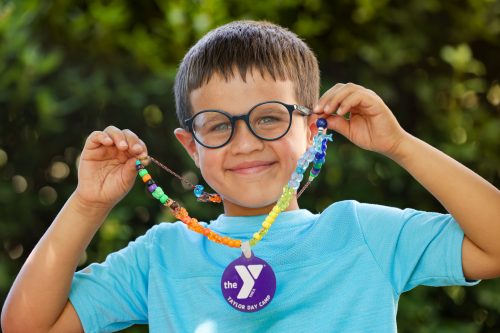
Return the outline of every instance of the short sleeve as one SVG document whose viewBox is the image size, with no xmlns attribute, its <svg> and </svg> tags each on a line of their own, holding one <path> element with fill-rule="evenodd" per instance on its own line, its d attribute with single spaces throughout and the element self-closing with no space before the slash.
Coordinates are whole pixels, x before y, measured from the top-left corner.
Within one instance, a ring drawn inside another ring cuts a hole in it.
<svg viewBox="0 0 500 333">
<path fill-rule="evenodd" d="M 464 278 L 462 266 L 462 245 L 464 237 L 463 231 L 451 215 L 419 211 L 411 209 L 404 210 L 377 205 L 363 204 L 357 204 L 357 210 L 358 220 L 366 243 L 380 268 L 389 279 L 398 295 L 419 285 L 436 286 L 459 285 L 472 285 L 478 283 L 477 281 L 468 281 Z"/>
<path fill-rule="evenodd" d="M 85 332 L 112 332 L 123 329 L 134 324 L 147 323 L 147 300 L 149 261 L 149 253 L 155 228 L 152 228 L 144 235 L 129 243 L 127 247 L 117 252 L 110 254 L 102 264 L 93 263 L 75 274 L 73 279 L 69 298 L 81 321 Z"/>
</svg>

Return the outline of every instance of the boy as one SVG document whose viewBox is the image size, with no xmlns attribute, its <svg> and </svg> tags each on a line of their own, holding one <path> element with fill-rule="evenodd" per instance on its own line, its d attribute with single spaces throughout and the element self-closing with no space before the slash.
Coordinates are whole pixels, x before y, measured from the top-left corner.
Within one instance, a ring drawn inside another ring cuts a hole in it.
<svg viewBox="0 0 500 333">
<path fill-rule="evenodd" d="M 190 231 L 181 223 L 159 224 L 122 250 L 109 256 L 103 264 L 93 264 L 74 275 L 78 259 L 110 210 L 132 188 L 136 175 L 135 160 L 147 157 L 147 147 L 133 132 L 110 127 L 89 135 L 81 156 L 77 188 L 26 262 L 11 290 L 2 313 L 2 326 L 5 332 L 105 332 L 118 330 L 136 323 L 148 323 L 151 332 L 301 331 L 324 332 L 396 332 L 395 319 L 399 295 L 417 285 L 475 284 L 475 280 L 500 277 L 500 222 L 500 194 L 498 190 L 462 165 L 404 131 L 388 108 L 374 92 L 353 84 L 337 84 L 319 99 L 319 73 L 315 57 L 305 44 L 289 31 L 268 23 L 245 21 L 231 23 L 207 34 L 186 54 L 178 73 L 175 87 L 178 116 L 182 125 L 174 134 L 200 169 L 205 180 L 223 199 L 224 213 L 208 226 L 218 234 L 247 241 L 277 201 L 302 155 L 311 144 L 318 116 L 326 118 L 329 129 L 339 132 L 360 147 L 386 155 L 406 169 L 441 202 L 451 215 L 397 209 L 348 201 L 334 203 L 319 215 L 301 210 L 294 196 L 285 212 L 281 212 L 267 235 L 254 248 L 255 254 L 268 262 L 276 275 L 276 291 L 272 300 L 267 299 L 257 313 L 238 312 L 221 294 L 221 276 L 226 266 L 240 255 L 242 251 L 211 242 L 201 235 Z M 212 126 L 210 116 L 222 109 L 226 117 L 245 115 L 257 105 L 269 101 L 306 106 L 317 115 L 306 117 L 296 110 L 290 113 L 289 128 L 281 137 L 265 138 L 257 134 L 254 122 L 234 121 L 233 126 Z M 218 141 L 212 142 L 203 135 L 205 127 L 218 133 Z M 252 282 L 259 283 L 258 272 L 252 270 Z M 350 120 L 341 117 L 350 112 Z"/>
</svg>

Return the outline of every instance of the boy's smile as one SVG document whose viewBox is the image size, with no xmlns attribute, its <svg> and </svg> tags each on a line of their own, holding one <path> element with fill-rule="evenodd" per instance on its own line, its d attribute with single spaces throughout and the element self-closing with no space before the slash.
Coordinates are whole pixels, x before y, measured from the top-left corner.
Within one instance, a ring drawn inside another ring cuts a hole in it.
<svg viewBox="0 0 500 333">
<path fill-rule="evenodd" d="M 257 175 L 268 170 L 272 167 L 276 165 L 277 161 L 251 161 L 247 162 L 243 162 L 228 168 L 228 171 L 233 172 L 237 174 L 244 175 Z"/>
<path fill-rule="evenodd" d="M 294 112 L 289 132 L 283 137 L 275 141 L 262 140 L 253 135 L 244 122 L 236 122 L 234 135 L 226 146 L 214 149 L 207 148 L 195 142 L 190 132 L 179 128 L 175 132 L 176 136 L 190 154 L 199 168 L 205 181 L 218 193 L 222 196 L 226 215 L 256 215 L 267 214 L 281 195 L 283 187 L 288 181 L 296 166 L 297 161 L 305 151 L 312 137 L 307 119 Z M 224 111 L 232 115 L 243 115 L 256 104 L 273 100 L 291 104 L 298 104 L 292 81 L 275 81 L 266 73 L 263 78 L 259 71 L 254 70 L 246 75 L 246 82 L 242 80 L 238 73 L 227 81 L 217 73 L 211 77 L 210 81 L 191 93 L 191 103 L 194 114 L 204 110 L 215 109 Z M 289 210 L 299 208 L 295 198 L 289 206 Z"/>
</svg>

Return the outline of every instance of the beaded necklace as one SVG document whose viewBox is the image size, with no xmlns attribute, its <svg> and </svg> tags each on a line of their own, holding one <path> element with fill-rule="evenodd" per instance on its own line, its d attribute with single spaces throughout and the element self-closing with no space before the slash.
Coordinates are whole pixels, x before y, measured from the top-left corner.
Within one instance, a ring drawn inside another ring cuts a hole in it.
<svg viewBox="0 0 500 333">
<path fill-rule="evenodd" d="M 316 123 L 319 132 L 313 137 L 313 144 L 298 161 L 295 169 L 288 183 L 284 186 L 282 195 L 262 223 L 261 227 L 247 242 L 220 235 L 209 228 L 200 224 L 196 218 L 190 217 L 186 209 L 170 198 L 153 179 L 140 160 L 136 160 L 136 169 L 139 176 L 146 185 L 149 192 L 163 205 L 170 208 L 173 215 L 187 226 L 191 230 L 203 235 L 213 242 L 233 248 L 241 248 L 243 255 L 229 264 L 223 274 L 221 284 L 223 294 L 227 302 L 234 308 L 240 311 L 249 312 L 257 311 L 267 306 L 274 295 L 276 284 L 275 276 L 269 264 L 263 260 L 253 255 L 251 250 L 267 233 L 279 214 L 286 209 L 299 187 L 305 172 L 311 163 L 313 164 L 306 183 L 297 195 L 297 199 L 309 185 L 318 175 L 325 160 L 328 141 L 332 141 L 331 134 L 327 134 L 327 121 L 321 117 Z M 164 169 L 192 187 L 198 201 L 219 203 L 223 201 L 218 194 L 212 194 L 205 192 L 202 185 L 194 185 L 151 157 L 147 157 Z M 246 291 L 245 286 L 250 284 L 254 287 L 252 295 Z M 259 292 L 255 296 L 258 284 L 260 285 Z M 238 285 L 243 285 L 239 289 Z"/>
</svg>

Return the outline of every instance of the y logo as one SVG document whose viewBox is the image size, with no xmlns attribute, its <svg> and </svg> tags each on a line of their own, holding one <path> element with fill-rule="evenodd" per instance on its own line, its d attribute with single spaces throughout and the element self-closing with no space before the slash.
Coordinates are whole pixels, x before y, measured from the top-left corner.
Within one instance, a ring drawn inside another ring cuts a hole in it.
<svg viewBox="0 0 500 333">
<path fill-rule="evenodd" d="M 250 265 L 246 266 L 240 265 L 235 265 L 235 269 L 239 275 L 243 282 L 243 286 L 237 296 L 237 299 L 245 299 L 249 297 L 251 291 L 255 284 L 255 281 L 259 276 L 263 268 L 263 265 Z"/>
<path fill-rule="evenodd" d="M 270 265 L 265 261 L 253 255 L 249 259 L 242 255 L 230 263 L 223 272 L 221 280 L 221 288 L 222 294 L 225 300 L 230 306 L 236 310 L 244 312 L 253 312 L 261 310 L 269 304 L 273 298 L 276 290 L 276 277 Z"/>
</svg>

